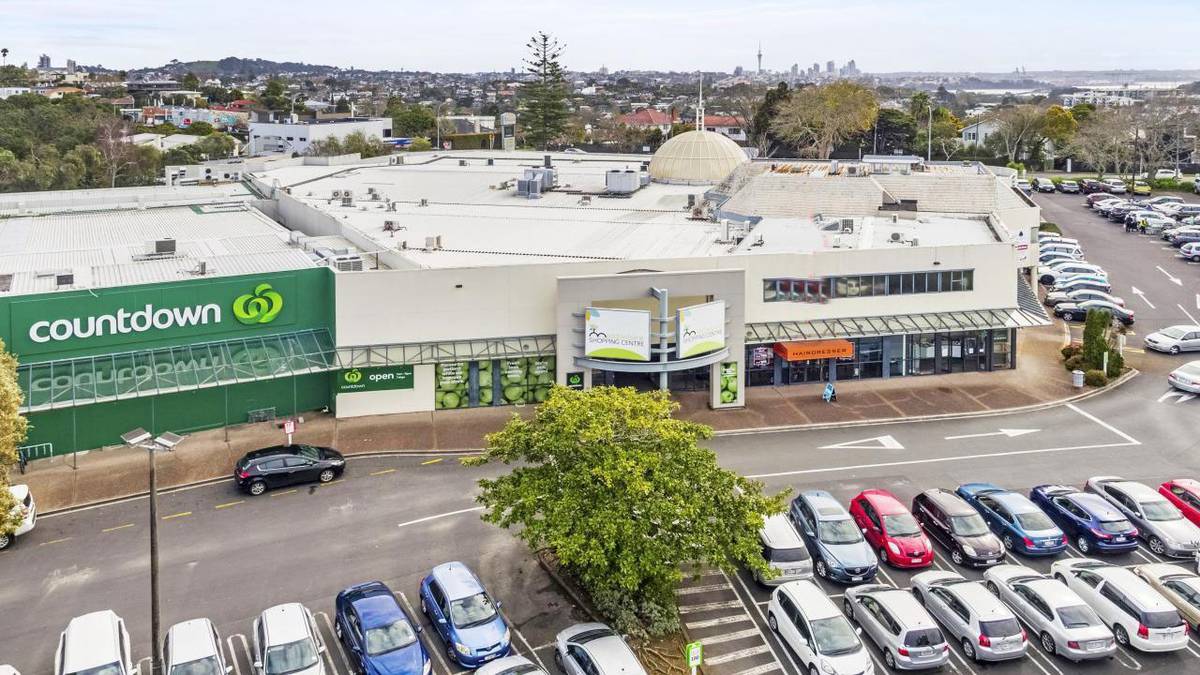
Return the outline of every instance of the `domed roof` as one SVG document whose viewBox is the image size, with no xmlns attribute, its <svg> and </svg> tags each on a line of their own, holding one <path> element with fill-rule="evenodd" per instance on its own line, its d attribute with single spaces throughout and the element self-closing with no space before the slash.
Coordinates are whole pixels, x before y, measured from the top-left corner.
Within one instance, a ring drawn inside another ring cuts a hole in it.
<svg viewBox="0 0 1200 675">
<path fill-rule="evenodd" d="M 651 178 L 656 182 L 711 184 L 719 182 L 748 158 L 742 148 L 729 138 L 719 133 L 702 130 L 693 130 L 672 137 L 655 152 L 650 162 L 649 171 Z"/>
</svg>

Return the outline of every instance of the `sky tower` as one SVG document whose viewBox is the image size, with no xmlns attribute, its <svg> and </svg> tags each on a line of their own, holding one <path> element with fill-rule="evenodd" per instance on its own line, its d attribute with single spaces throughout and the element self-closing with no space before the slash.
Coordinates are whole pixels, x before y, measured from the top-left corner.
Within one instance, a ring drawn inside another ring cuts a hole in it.
<svg viewBox="0 0 1200 675">
<path fill-rule="evenodd" d="M 761 42 L 759 42 L 757 56 L 757 71 L 760 75 L 763 71 L 762 64 L 762 57 Z"/>
</svg>

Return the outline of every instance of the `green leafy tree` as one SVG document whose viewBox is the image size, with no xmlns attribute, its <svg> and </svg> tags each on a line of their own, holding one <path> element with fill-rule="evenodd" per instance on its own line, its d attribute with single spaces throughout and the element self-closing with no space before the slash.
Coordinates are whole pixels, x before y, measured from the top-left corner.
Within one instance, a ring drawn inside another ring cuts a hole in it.
<svg viewBox="0 0 1200 675">
<path fill-rule="evenodd" d="M 1100 369 L 1103 363 L 1104 355 L 1108 350 L 1108 332 L 1112 319 L 1110 312 L 1099 310 L 1089 310 L 1086 317 L 1081 356 L 1088 369 Z"/>
<path fill-rule="evenodd" d="M 33 79 L 29 71 L 22 67 L 10 65 L 0 66 L 0 86 L 30 86 Z"/>
<path fill-rule="evenodd" d="M 877 116 L 879 106 L 874 93 L 862 84 L 847 80 L 839 80 L 830 83 L 798 90 L 780 105 L 771 129 L 782 139 L 792 144 L 804 154 L 810 154 L 822 159 L 828 159 L 836 146 L 870 129 Z"/>
<path fill-rule="evenodd" d="M 750 123 L 749 134 L 752 144 L 759 149 L 761 156 L 768 157 L 772 155 L 779 149 L 782 142 L 772 130 L 772 125 L 780 104 L 789 98 L 791 91 L 786 83 L 781 82 L 775 87 L 766 91 L 762 102 L 755 110 Z"/>
<path fill-rule="evenodd" d="M 888 108 L 881 108 L 878 113 L 874 129 L 864 135 L 862 146 L 874 148 L 880 154 L 891 154 L 896 150 L 908 151 L 915 143 L 917 132 L 917 126 L 913 117 L 905 111 Z"/>
<path fill-rule="evenodd" d="M 219 159 L 231 157 L 236 147 L 236 143 L 233 137 L 227 134 L 217 132 L 204 137 L 194 144 L 206 159 Z"/>
<path fill-rule="evenodd" d="M 418 105 L 406 105 L 397 101 L 394 106 L 391 102 L 385 112 L 385 116 L 390 117 L 393 121 L 393 135 L 403 137 L 429 136 L 435 133 L 436 118 L 433 111 L 429 107 Z"/>
<path fill-rule="evenodd" d="M 376 137 L 367 138 L 361 130 L 348 134 L 344 138 L 332 137 L 318 140 L 310 144 L 306 154 L 313 156 L 334 156 L 346 154 L 358 153 L 361 157 L 366 158 L 390 154 L 393 146 Z"/>
<path fill-rule="evenodd" d="M 1052 105 L 1045 111 L 1041 132 L 1044 137 L 1050 140 L 1059 148 L 1065 148 L 1072 142 L 1079 126 L 1072 112 L 1058 105 Z"/>
<path fill-rule="evenodd" d="M 9 473 L 18 460 L 17 448 L 26 440 L 28 427 L 27 420 L 20 413 L 23 396 L 17 377 L 17 358 L 5 349 L 4 343 L 0 340 L 0 537 L 3 549 L 7 545 L 12 534 L 20 524 L 23 516 L 9 490 Z"/>
<path fill-rule="evenodd" d="M 340 113 L 351 113 L 351 107 L 349 101 L 345 97 L 341 97 L 336 101 L 335 108 L 335 112 Z"/>
<path fill-rule="evenodd" d="M 566 98 L 568 94 L 564 71 L 560 61 L 565 45 L 540 30 L 526 45 L 530 55 L 524 60 L 526 72 L 534 77 L 522 90 L 522 104 L 521 117 L 527 141 L 536 147 L 544 150 L 565 132 L 568 114 Z"/>
<path fill-rule="evenodd" d="M 184 90 L 197 91 L 200 89 L 200 80 L 194 73 L 188 72 L 182 79 L 180 83 Z"/>
<path fill-rule="evenodd" d="M 185 134 L 200 136 L 207 136 L 215 132 L 215 127 L 210 123 L 203 121 L 194 121 L 184 131 Z"/>
<path fill-rule="evenodd" d="M 259 102 L 270 110 L 277 111 L 290 111 L 293 105 L 292 101 L 286 94 L 286 89 L 282 80 L 276 79 L 270 79 L 263 92 L 259 97 Z"/>
<path fill-rule="evenodd" d="M 518 465 L 505 475 L 479 481 L 485 521 L 513 530 L 534 550 L 548 550 L 589 595 L 596 607 L 618 630 L 641 636 L 663 634 L 679 628 L 674 592 L 688 564 L 710 564 L 732 572 L 739 564 L 770 577 L 756 533 L 766 515 L 782 512 L 786 495 L 764 496 L 761 485 L 720 467 L 713 452 L 698 444 L 712 435 L 709 427 L 671 417 L 676 407 L 665 392 L 638 393 L 631 388 L 598 387 L 582 392 L 556 387 L 531 420 L 514 416 L 501 431 L 488 435 L 486 452 L 464 462 L 472 467 L 495 462 Z"/>
<path fill-rule="evenodd" d="M 1076 122 L 1081 124 L 1089 120 L 1096 112 L 1096 106 L 1089 103 L 1080 103 L 1071 107 L 1069 111 Z"/>
</svg>

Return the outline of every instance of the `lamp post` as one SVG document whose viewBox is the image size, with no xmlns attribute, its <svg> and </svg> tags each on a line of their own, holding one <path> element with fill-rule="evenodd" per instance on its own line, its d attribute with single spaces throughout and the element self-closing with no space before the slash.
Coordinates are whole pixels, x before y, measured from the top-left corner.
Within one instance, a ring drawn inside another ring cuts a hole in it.
<svg viewBox="0 0 1200 675">
<path fill-rule="evenodd" d="M 151 606 L 151 675 L 155 675 L 161 665 L 158 655 L 160 633 L 158 567 L 157 496 L 156 471 L 156 453 L 163 450 L 170 451 L 180 443 L 184 437 L 170 432 L 165 432 L 155 438 L 143 428 L 139 427 L 120 436 L 126 446 L 146 449 L 149 454 L 149 480 L 150 554 Z"/>
<path fill-rule="evenodd" d="M 932 146 L 932 114 L 933 110 L 932 105 L 932 99 L 930 99 L 928 107 L 927 143 L 927 156 L 926 158 L 927 162 L 931 162 Z"/>
<path fill-rule="evenodd" d="M 440 152 L 442 148 L 441 144 L 440 125 L 441 110 L 445 105 L 453 102 L 453 99 L 448 98 L 439 104 L 436 110 L 435 119 L 437 145 L 436 150 Z"/>
</svg>

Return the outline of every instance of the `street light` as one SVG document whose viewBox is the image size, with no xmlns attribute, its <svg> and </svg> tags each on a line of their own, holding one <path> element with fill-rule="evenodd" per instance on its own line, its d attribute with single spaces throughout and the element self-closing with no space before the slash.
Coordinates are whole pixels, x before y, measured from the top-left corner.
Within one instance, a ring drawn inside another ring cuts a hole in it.
<svg viewBox="0 0 1200 675">
<path fill-rule="evenodd" d="M 440 128 L 440 113 L 442 109 L 446 104 L 453 103 L 453 98 L 447 98 L 436 107 L 435 121 L 437 145 L 436 150 L 441 151 Z"/>
<path fill-rule="evenodd" d="M 185 438 L 170 432 L 165 432 L 157 437 L 140 427 L 120 435 L 125 446 L 145 449 L 149 452 L 150 536 L 151 615 L 152 644 L 151 649 L 151 675 L 155 675 L 160 665 L 158 655 L 160 631 L 158 573 L 157 494 L 156 473 L 156 452 L 164 450 L 171 451 Z"/>
<path fill-rule="evenodd" d="M 927 162 L 931 162 L 932 146 L 932 114 L 933 110 L 932 105 L 932 99 L 930 99 L 928 106 L 928 115 L 927 138 Z"/>
</svg>

